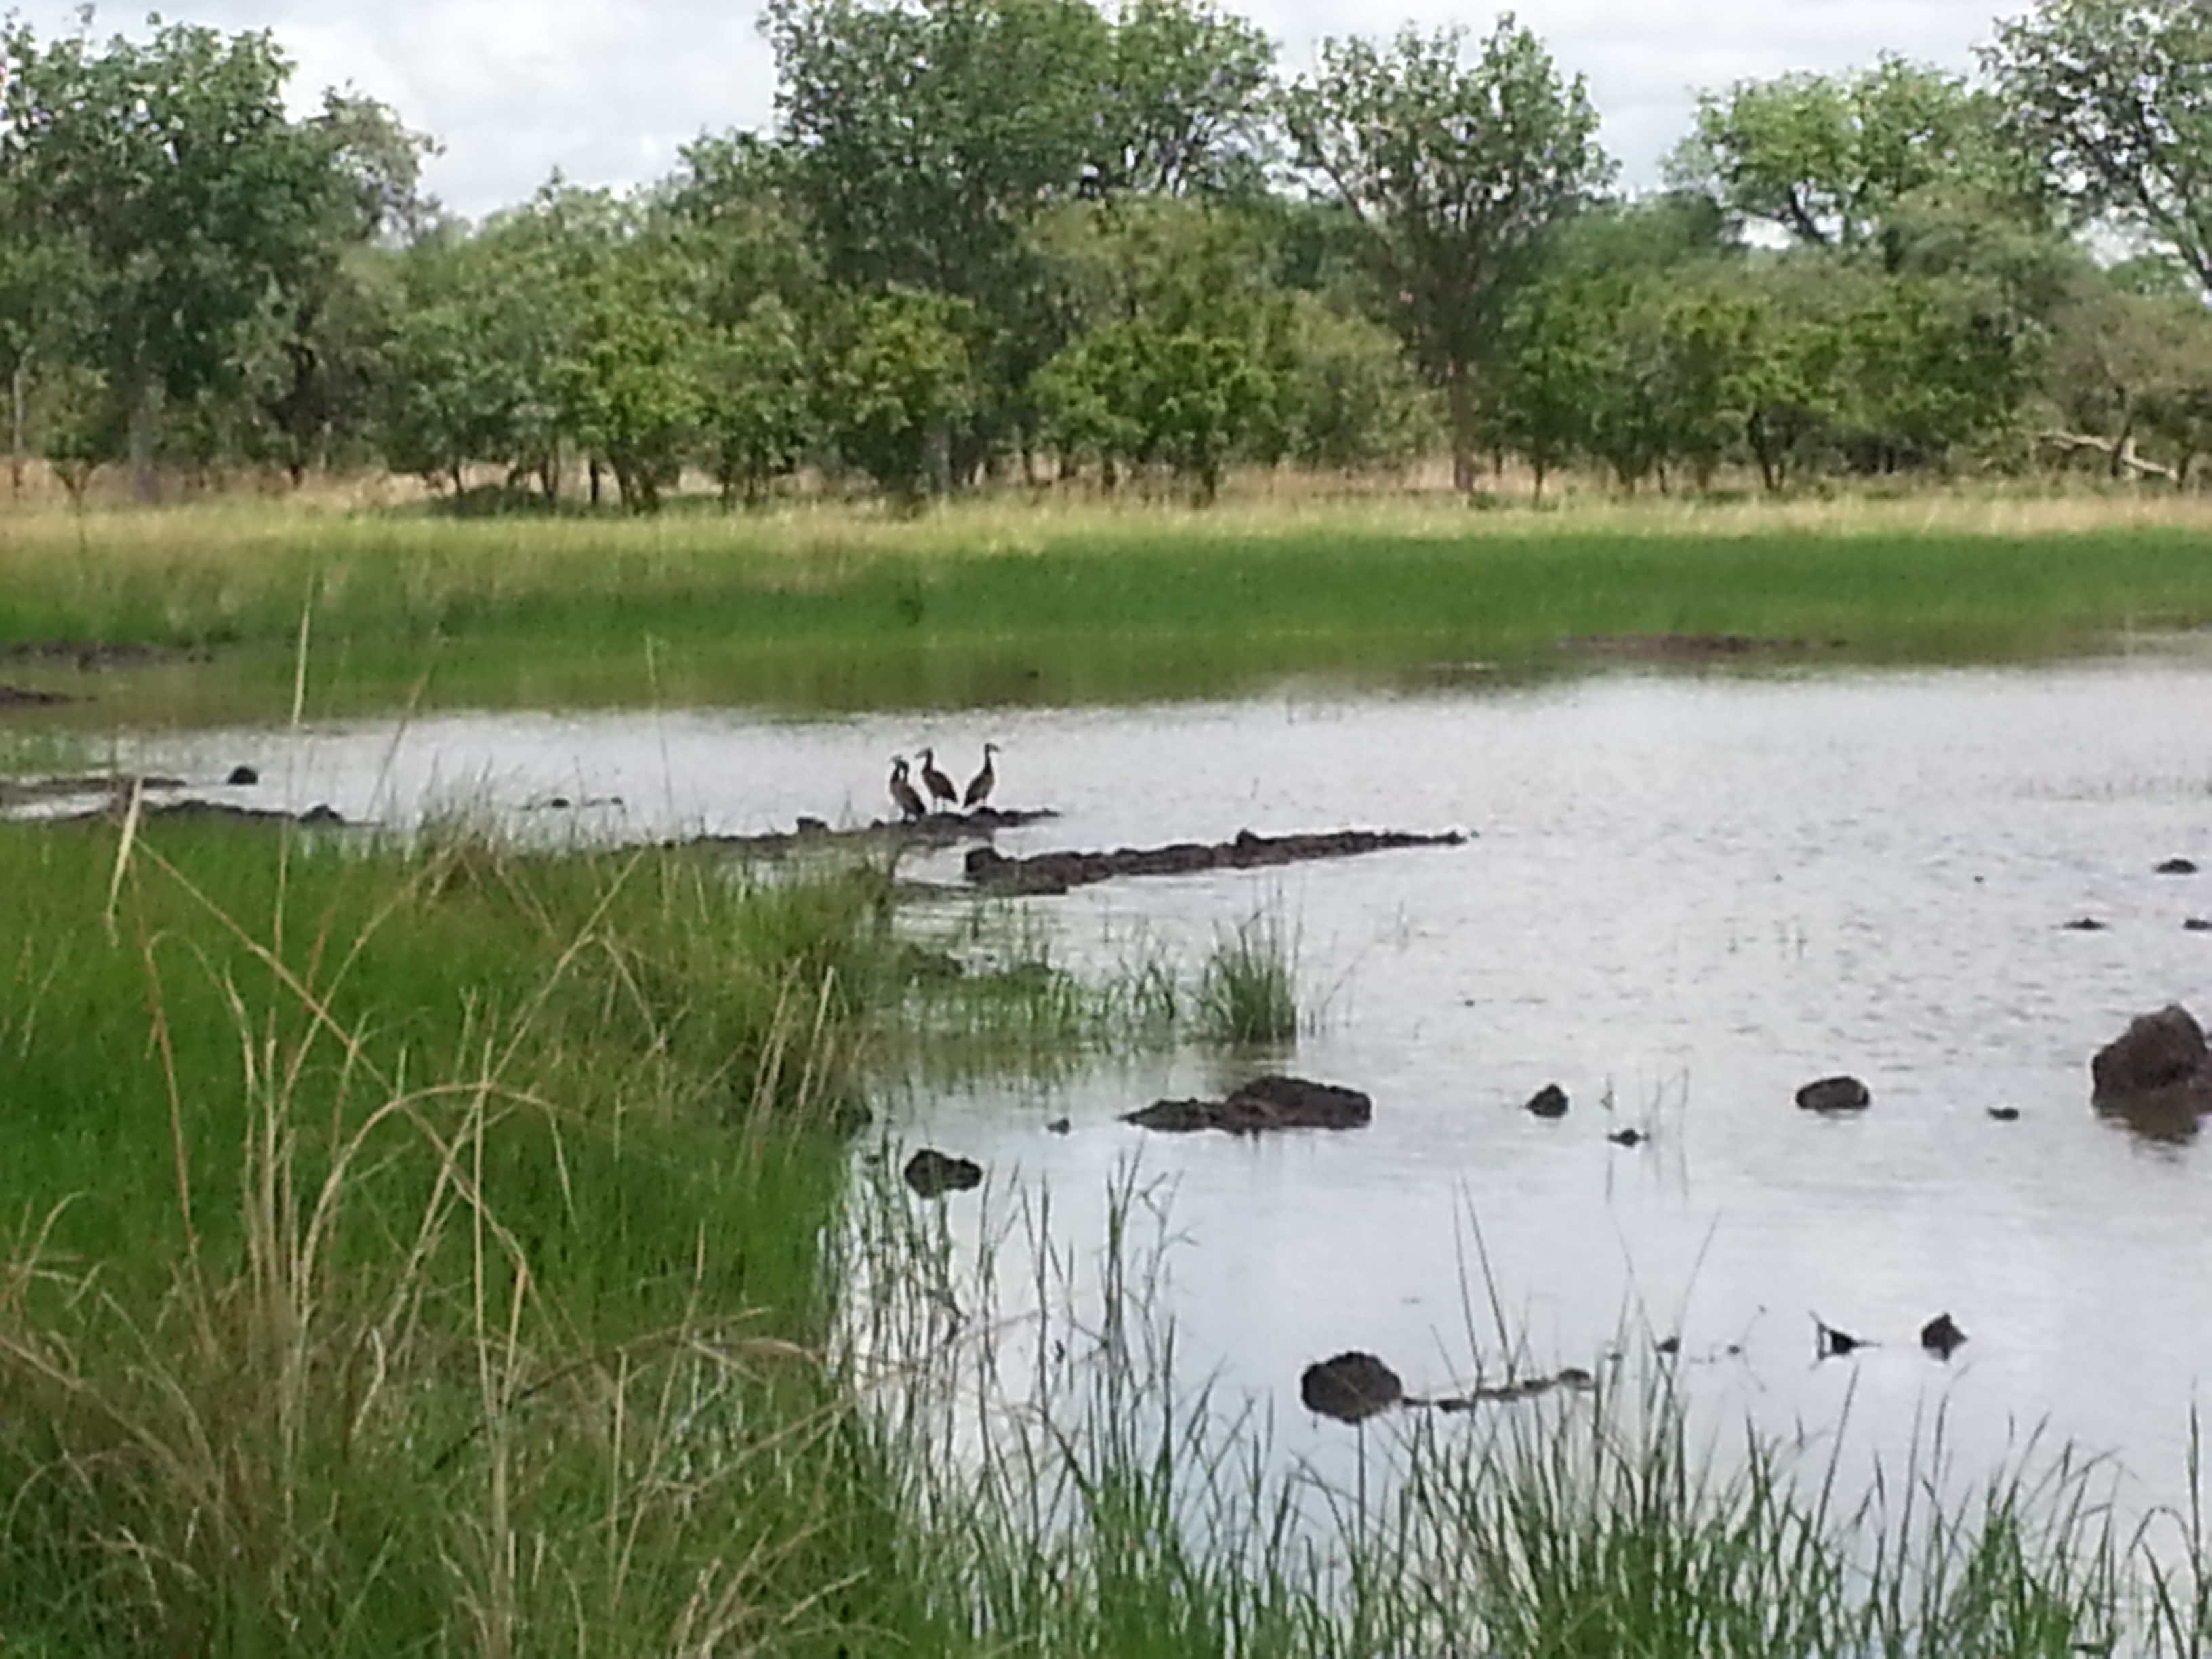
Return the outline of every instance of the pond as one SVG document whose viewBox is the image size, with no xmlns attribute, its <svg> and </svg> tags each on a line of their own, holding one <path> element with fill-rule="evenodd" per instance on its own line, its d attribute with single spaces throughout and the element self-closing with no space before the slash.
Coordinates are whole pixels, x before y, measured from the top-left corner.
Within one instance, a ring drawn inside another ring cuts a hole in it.
<svg viewBox="0 0 2212 1659">
<path fill-rule="evenodd" d="M 1024 902 L 1051 927 L 1060 960 L 1109 965 L 1139 937 L 1200 955 L 1222 927 L 1270 913 L 1291 927 L 1314 1026 L 1288 1054 L 1127 1054 L 1042 1083 L 914 1087 L 895 1107 L 899 1135 L 981 1160 L 998 1214 L 1018 1190 L 1048 1185 L 1065 1237 L 1096 1240 L 1109 1182 L 1128 1163 L 1172 1189 L 1171 1300 L 1187 1372 L 1271 1408 L 1285 1454 L 1341 1469 L 1350 1434 L 1298 1406 L 1301 1368 L 1346 1347 L 1382 1354 L 1424 1395 L 1672 1339 L 1703 1402 L 1784 1435 L 1841 1421 L 1875 1449 L 1902 1448 L 1939 1407 L 1966 1466 L 1987 1466 L 2033 1429 L 2114 1455 L 2135 1503 L 2182 1496 L 2191 1408 L 2212 1371 L 2212 1146 L 2149 1139 L 2090 1110 L 2087 1060 L 2134 1015 L 2178 1000 L 2212 1016 L 2211 877 L 2155 872 L 2177 855 L 2212 866 L 2212 653 L 2200 641 L 2104 660 L 2002 672 L 1674 672 L 1638 666 L 1528 688 L 1442 671 L 1425 689 L 1295 686 L 1236 703 L 771 722 L 741 711 L 435 717 L 416 722 L 123 739 L 121 763 L 210 781 L 248 762 L 263 781 L 210 795 L 404 821 L 439 807 L 489 811 L 549 835 L 742 832 L 878 815 L 888 757 L 929 744 L 964 779 L 986 738 L 1000 743 L 999 803 L 1060 814 L 1000 838 L 1009 854 L 1357 825 L 1473 832 L 1467 842 L 1276 870 L 1117 883 Z M 1158 1097 L 1207 1093 L 1278 1066 L 1370 1093 L 1370 1127 L 1267 1138 L 1148 1136 L 1118 1118 Z M 1800 1084 L 1838 1071 L 1868 1082 L 1871 1109 L 1832 1120 L 1794 1107 Z M 1948 1311 L 1970 1339 L 1946 1364 L 1922 1352 L 1919 1327 Z M 1846 1359 L 1815 1360 L 1814 1316 L 1874 1341 Z M 1548 1082 L 1571 1099 L 1565 1117 L 1540 1120 L 1523 1103 Z M 957 877 L 952 851 L 910 863 L 910 874 Z M 979 1225 L 970 1196 L 946 1200 L 957 1231 Z"/>
</svg>

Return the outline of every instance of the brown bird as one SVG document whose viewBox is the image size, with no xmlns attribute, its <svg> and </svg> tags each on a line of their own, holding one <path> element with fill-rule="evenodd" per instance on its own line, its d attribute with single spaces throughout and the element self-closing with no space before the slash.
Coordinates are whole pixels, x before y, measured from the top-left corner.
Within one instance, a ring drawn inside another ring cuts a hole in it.
<svg viewBox="0 0 2212 1659">
<path fill-rule="evenodd" d="M 992 757 L 999 747 L 994 742 L 986 742 L 983 746 L 984 757 L 981 768 L 970 781 L 965 791 L 963 804 L 964 809 L 970 810 L 983 805 L 987 802 L 995 785 L 995 775 Z"/>
<path fill-rule="evenodd" d="M 926 748 L 921 751 L 922 782 L 928 791 L 933 806 L 939 800 L 957 808 L 960 798 L 951 779 L 933 765 L 933 749 Z"/>
<path fill-rule="evenodd" d="M 905 757 L 894 757 L 892 771 L 888 790 L 904 818 L 911 820 L 921 817 L 926 814 L 927 807 L 921 797 L 908 781 L 908 763 Z"/>
</svg>

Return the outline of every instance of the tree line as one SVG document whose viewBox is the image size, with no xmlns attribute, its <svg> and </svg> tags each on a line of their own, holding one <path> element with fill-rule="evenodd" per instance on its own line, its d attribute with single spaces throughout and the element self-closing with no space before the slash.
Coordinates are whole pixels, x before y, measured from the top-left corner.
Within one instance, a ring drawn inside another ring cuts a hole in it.
<svg viewBox="0 0 2212 1659">
<path fill-rule="evenodd" d="M 1864 70 L 1746 82 L 1705 94 L 1656 192 L 1620 194 L 1585 85 L 1509 13 L 1479 37 L 1452 29 L 1324 40 L 1310 70 L 1289 74 L 1261 29 L 1204 0 L 771 0 L 763 26 L 779 66 L 773 129 L 701 137 L 655 185 L 621 195 L 551 180 L 527 202 L 467 225 L 421 193 L 429 142 L 370 97 L 332 93 L 307 117 L 285 111 L 289 64 L 270 35 L 158 22 L 145 40 L 41 39 L 18 20 L 0 26 L 0 344 L 15 486 L 36 455 L 79 497 L 97 467 L 124 464 L 149 489 L 159 470 L 395 468 L 472 500 L 610 499 L 649 512 L 685 477 L 710 476 L 728 501 L 761 502 L 801 471 L 913 501 L 1000 478 L 1158 481 L 1209 499 L 1232 465 L 1376 467 L 1448 449 L 1463 490 L 1513 457 L 1543 480 L 1566 465 L 1602 468 L 1623 488 L 1710 486 L 1724 468 L 1753 471 L 1771 489 L 1820 473 L 2019 469 L 2062 459 L 2181 484 L 2212 435 L 2212 15 L 2194 0 L 2048 0 L 1997 27 L 1971 76 L 1887 57 Z"/>
</svg>

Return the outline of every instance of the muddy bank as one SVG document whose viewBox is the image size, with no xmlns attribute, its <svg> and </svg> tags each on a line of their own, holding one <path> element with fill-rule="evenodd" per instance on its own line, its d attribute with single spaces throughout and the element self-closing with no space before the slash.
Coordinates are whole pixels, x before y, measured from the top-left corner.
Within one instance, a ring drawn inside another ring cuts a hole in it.
<svg viewBox="0 0 2212 1659">
<path fill-rule="evenodd" d="M 0 816 L 56 825 L 116 819 L 128 812 L 135 793 L 141 818 L 150 820 L 219 821 L 261 823 L 286 823 L 310 827 L 344 826 L 350 822 L 329 805 L 321 803 L 300 811 L 177 795 L 177 792 L 194 787 L 183 779 L 157 775 L 82 775 L 40 779 L 0 779 Z M 36 809 L 73 800 L 89 803 L 65 810 L 41 811 Z M 241 766 L 229 775 L 232 787 L 252 771 Z"/>
<path fill-rule="evenodd" d="M 1565 637 L 1559 641 L 1559 649 L 1578 655 L 1638 661 L 1705 661 L 1770 654 L 1802 653 L 1847 648 L 1847 640 L 1747 636 L 1733 634 L 1695 634 L 1668 633 L 1605 635 Z"/>
<path fill-rule="evenodd" d="M 1250 869 L 1417 847 L 1460 846 L 1470 838 L 1468 833 L 1455 830 L 1434 834 L 1349 830 L 1267 837 L 1243 830 L 1233 840 L 1211 844 L 1184 842 L 1149 848 L 1123 848 L 1108 852 L 1057 851 L 1024 858 L 1009 858 L 986 846 L 967 854 L 964 871 L 970 884 L 992 891 L 1015 894 L 1061 894 L 1073 888 L 1125 877 L 1193 874 L 1219 869 Z"/>
<path fill-rule="evenodd" d="M 15 641 L 0 644 L 0 665 L 64 667 L 88 672 L 112 668 L 142 666 L 185 662 L 213 661 L 214 653 L 207 649 L 83 640 L 53 639 L 36 641 Z"/>
<path fill-rule="evenodd" d="M 844 847 L 945 847 L 1058 817 L 1054 809 L 997 809 L 985 806 L 962 812 L 934 812 L 918 818 L 878 820 L 854 827 L 837 828 L 819 818 L 802 816 L 791 830 L 744 834 L 708 834 L 671 841 L 664 845 L 708 848 L 765 856 Z"/>
<path fill-rule="evenodd" d="M 0 683 L 0 708 L 46 707 L 66 704 L 76 700 L 65 695 Z"/>
<path fill-rule="evenodd" d="M 119 803 L 126 802 L 134 788 L 144 793 L 175 791 L 187 787 L 182 779 L 156 775 L 140 775 L 100 774 L 39 778 L 0 778 L 0 813 L 19 811 L 48 802 L 86 797 L 105 797 Z"/>
</svg>

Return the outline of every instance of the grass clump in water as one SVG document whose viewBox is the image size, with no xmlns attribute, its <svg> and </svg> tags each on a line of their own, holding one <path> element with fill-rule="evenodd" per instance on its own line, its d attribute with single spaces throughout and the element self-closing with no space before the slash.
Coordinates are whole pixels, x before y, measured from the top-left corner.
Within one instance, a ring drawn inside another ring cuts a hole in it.
<svg viewBox="0 0 2212 1659">
<path fill-rule="evenodd" d="M 1298 1035 L 1301 1019 L 1297 983 L 1297 941 L 1278 910 L 1269 908 L 1219 931 L 1196 984 L 1197 1029 L 1208 1040 L 1224 1043 L 1255 1046 L 1288 1042 Z"/>
</svg>

